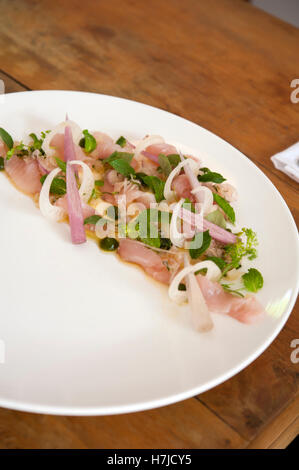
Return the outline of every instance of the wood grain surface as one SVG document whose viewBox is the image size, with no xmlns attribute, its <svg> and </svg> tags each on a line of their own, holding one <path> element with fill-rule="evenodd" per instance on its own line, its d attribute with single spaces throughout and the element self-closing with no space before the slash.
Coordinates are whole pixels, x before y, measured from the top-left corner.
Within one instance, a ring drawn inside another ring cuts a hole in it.
<svg viewBox="0 0 299 470">
<path fill-rule="evenodd" d="M 290 80 L 299 78 L 298 55 L 299 30 L 239 0 L 150 0 L 143 2 L 136 0 L 85 0 L 83 9 L 80 0 L 9 0 L 0 0 L 0 79 L 4 80 L 7 92 L 35 89 L 71 89 L 91 91 L 129 98 L 165 109 L 195 122 L 216 133 L 246 154 L 273 182 L 287 202 L 297 222 L 299 218 L 298 184 L 274 168 L 268 157 L 299 140 L 299 105 L 290 101 Z M 229 381 L 195 398 L 165 408 L 122 416 L 78 418 L 37 415 L 0 409 L 0 448 L 244 448 L 285 447 L 298 433 L 299 404 L 298 399 L 299 367 L 290 360 L 292 339 L 299 337 L 298 303 L 288 322 L 276 340 L 255 362 Z"/>
</svg>

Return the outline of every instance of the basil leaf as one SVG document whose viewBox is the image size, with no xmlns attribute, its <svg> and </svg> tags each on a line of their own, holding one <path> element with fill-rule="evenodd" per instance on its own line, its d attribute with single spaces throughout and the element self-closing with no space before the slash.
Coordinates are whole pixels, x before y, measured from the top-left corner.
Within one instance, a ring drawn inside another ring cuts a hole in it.
<svg viewBox="0 0 299 470">
<path fill-rule="evenodd" d="M 87 217 L 84 221 L 84 225 L 89 224 L 94 225 L 102 218 L 98 215 L 93 215 L 89 217 Z"/>
<path fill-rule="evenodd" d="M 65 173 L 66 173 L 66 162 L 65 162 L 61 160 L 57 157 L 55 159 L 58 167 Z"/>
<path fill-rule="evenodd" d="M 213 256 L 207 256 L 206 259 L 209 260 L 213 261 L 220 269 L 222 271 L 225 267 L 227 263 L 226 262 L 226 261 L 221 258 Z"/>
<path fill-rule="evenodd" d="M 6 145 L 7 146 L 9 150 L 13 148 L 13 140 L 9 133 L 8 132 L 4 130 L 4 129 L 0 127 L 0 137 Z"/>
<path fill-rule="evenodd" d="M 126 139 L 122 136 L 121 135 L 117 141 L 116 140 L 116 144 L 117 144 L 122 147 L 126 147 L 125 146 L 127 142 Z"/>
<path fill-rule="evenodd" d="M 116 159 L 109 162 L 109 164 L 119 173 L 125 176 L 125 177 L 129 177 L 131 175 L 135 175 L 135 171 L 126 160 L 122 159 Z"/>
<path fill-rule="evenodd" d="M 0 171 L 3 171 L 4 169 L 4 158 L 2 157 L 0 157 Z"/>
<path fill-rule="evenodd" d="M 111 164 L 110 163 L 115 160 L 122 159 L 126 161 L 128 163 L 130 163 L 133 157 L 133 153 L 123 152 L 114 151 L 107 159 L 104 159 L 104 162 Z"/>
<path fill-rule="evenodd" d="M 235 221 L 235 214 L 234 210 L 228 201 L 227 201 L 222 197 L 218 194 L 213 193 L 213 196 L 214 200 L 218 205 L 227 215 L 231 222 L 234 223 Z"/>
<path fill-rule="evenodd" d="M 98 187 L 100 187 L 104 185 L 104 181 L 102 180 L 95 180 L 95 185 Z"/>
<path fill-rule="evenodd" d="M 193 237 L 192 244 L 195 244 L 199 245 L 201 237 L 202 237 L 202 241 L 201 245 L 197 248 L 190 248 L 189 251 L 190 256 L 192 259 L 196 259 L 207 250 L 210 245 L 211 241 L 211 237 L 208 230 L 202 233 L 198 233 Z"/>
<path fill-rule="evenodd" d="M 205 216 L 205 219 L 225 229 L 226 229 L 226 222 L 224 217 L 222 213 L 217 209 L 217 210 L 211 212 Z"/>
<path fill-rule="evenodd" d="M 207 171 L 202 175 L 198 175 L 198 181 L 203 182 L 212 182 L 220 184 L 221 183 L 227 180 L 220 174 L 215 172 Z"/>
<path fill-rule="evenodd" d="M 84 138 L 81 139 L 79 143 L 79 145 L 85 149 L 86 153 L 91 153 L 96 148 L 97 144 L 96 139 L 89 133 L 87 129 L 86 128 L 83 132 Z"/>
<path fill-rule="evenodd" d="M 263 277 L 262 275 L 258 270 L 254 268 L 250 268 L 247 273 L 245 273 L 242 277 L 244 284 L 245 287 L 248 291 L 256 293 L 257 291 L 263 287 Z"/>
<path fill-rule="evenodd" d="M 158 161 L 160 165 L 160 167 L 163 173 L 167 176 L 171 173 L 172 169 L 171 165 L 167 157 L 163 154 L 159 154 L 158 159 Z"/>
<path fill-rule="evenodd" d="M 57 177 L 55 177 L 52 182 L 51 184 L 50 191 L 51 194 L 60 195 L 65 195 L 66 193 L 66 183 L 64 179 Z M 47 176 L 48 175 L 44 175 L 40 178 L 40 182 L 43 184 Z"/>
<path fill-rule="evenodd" d="M 157 178 L 159 177 L 146 175 L 147 176 L 142 177 L 142 179 L 147 186 L 152 190 L 155 196 L 157 202 L 162 202 L 160 201 L 164 199 L 164 190 L 165 182 Z"/>
</svg>

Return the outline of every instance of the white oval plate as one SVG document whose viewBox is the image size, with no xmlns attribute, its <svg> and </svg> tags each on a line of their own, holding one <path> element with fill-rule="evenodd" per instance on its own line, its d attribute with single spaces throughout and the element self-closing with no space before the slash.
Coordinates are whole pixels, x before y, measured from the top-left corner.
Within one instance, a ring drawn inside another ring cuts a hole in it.
<svg viewBox="0 0 299 470">
<path fill-rule="evenodd" d="M 247 326 L 225 316 L 213 315 L 215 329 L 203 335 L 193 331 L 187 307 L 177 308 L 167 298 L 166 289 L 148 278 L 135 266 L 120 262 L 114 254 L 104 254 L 92 240 L 82 246 L 73 246 L 70 242 L 69 227 L 65 224 L 52 224 L 43 218 L 31 199 L 16 190 L 4 175 L 0 175 L 0 199 L 1 221 L 0 239 L 1 253 L 0 283 L 1 287 L 0 348 L 5 349 L 5 362 L 0 365 L 0 406 L 35 412 L 71 415 L 94 415 L 123 413 L 147 409 L 177 402 L 205 391 L 228 379 L 245 367 L 267 348 L 280 331 L 289 316 L 297 296 L 299 255 L 296 227 L 287 205 L 270 181 L 249 159 L 223 140 L 197 125 L 167 112 L 138 103 L 118 98 L 88 93 L 64 91 L 38 91 L 6 95 L 0 109 L 0 124 L 16 138 L 21 138 L 26 134 L 49 129 L 64 119 L 66 113 L 83 128 L 107 132 L 116 138 L 123 134 L 130 139 L 137 139 L 147 134 L 160 134 L 169 142 L 180 142 L 183 150 L 187 145 L 196 154 L 204 150 L 208 155 L 203 164 L 223 174 L 237 187 L 239 194 L 237 214 L 240 224 L 257 230 L 259 241 L 259 256 L 254 264 L 264 275 L 264 288 L 258 296 L 269 314 L 259 325 Z"/>
</svg>

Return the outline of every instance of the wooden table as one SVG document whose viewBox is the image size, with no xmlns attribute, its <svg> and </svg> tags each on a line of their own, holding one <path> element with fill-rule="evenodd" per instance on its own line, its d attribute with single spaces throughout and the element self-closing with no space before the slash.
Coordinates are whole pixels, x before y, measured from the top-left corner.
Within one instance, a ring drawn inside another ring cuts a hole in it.
<svg viewBox="0 0 299 470">
<path fill-rule="evenodd" d="M 115 95 L 143 102 L 178 114 L 211 130 L 245 153 L 272 181 L 286 200 L 294 216 L 298 219 L 298 185 L 273 167 L 268 157 L 297 141 L 299 137 L 299 105 L 290 101 L 290 80 L 299 78 L 298 55 L 299 30 L 255 8 L 241 0 L 146 0 L 109 0 L 97 1 L 61 0 L 57 3 L 50 0 L 0 0 L 0 78 L 4 80 L 7 92 L 35 89 L 76 89 Z M 297 435 L 299 427 L 298 366 L 290 361 L 291 341 L 298 336 L 298 304 L 284 329 L 265 353 L 238 375 L 214 389 L 192 399 L 160 409 L 122 416 L 81 418 L 37 415 L 0 409 L 0 448 L 181 448 L 259 448 L 284 447 Z"/>
</svg>

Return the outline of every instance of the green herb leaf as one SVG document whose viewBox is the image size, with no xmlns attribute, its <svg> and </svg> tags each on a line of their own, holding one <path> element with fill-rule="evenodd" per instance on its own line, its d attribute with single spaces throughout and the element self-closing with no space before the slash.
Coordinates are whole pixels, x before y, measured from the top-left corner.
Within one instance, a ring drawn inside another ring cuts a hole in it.
<svg viewBox="0 0 299 470">
<path fill-rule="evenodd" d="M 172 167 L 168 158 L 163 154 L 159 154 L 158 159 L 159 164 L 162 171 L 168 177 L 172 170 Z"/>
<path fill-rule="evenodd" d="M 141 241 L 146 244 L 152 247 L 159 248 L 160 248 L 160 238 L 156 237 L 158 238 L 140 238 L 140 242 Z"/>
<path fill-rule="evenodd" d="M 211 212 L 205 216 L 205 219 L 225 229 L 226 229 L 226 222 L 223 214 L 218 209 L 216 210 Z"/>
<path fill-rule="evenodd" d="M 50 191 L 51 194 L 59 195 L 63 196 L 62 195 L 66 194 L 66 183 L 64 179 L 57 177 L 55 177 L 52 182 L 51 184 Z M 40 179 L 40 183 L 41 181 L 42 185 L 47 177 L 47 175 L 43 175 Z"/>
<path fill-rule="evenodd" d="M 94 225 L 102 218 L 98 215 L 93 215 L 89 217 L 87 217 L 84 221 L 84 225 L 89 224 Z"/>
<path fill-rule="evenodd" d="M 224 198 L 217 194 L 213 193 L 213 196 L 214 200 L 223 211 L 225 212 L 232 223 L 235 223 L 235 214 L 234 210 L 227 200 L 226 202 Z"/>
<path fill-rule="evenodd" d="M 245 273 L 242 277 L 244 284 L 245 287 L 248 291 L 256 293 L 257 291 L 263 287 L 263 277 L 261 273 L 256 269 L 254 268 L 250 268 L 247 273 Z"/>
<path fill-rule="evenodd" d="M 122 136 L 120 136 L 116 142 L 116 144 L 117 144 L 122 147 L 125 147 L 126 143 L 127 143 L 126 138 L 125 138 Z"/>
<path fill-rule="evenodd" d="M 177 154 L 169 154 L 171 155 L 167 155 L 167 159 L 168 159 L 170 164 L 171 164 L 173 170 L 181 161 L 180 156 Z"/>
<path fill-rule="evenodd" d="M 57 157 L 55 159 L 58 167 L 65 173 L 66 173 L 66 162 L 65 162 L 61 160 Z"/>
<path fill-rule="evenodd" d="M 95 180 L 95 186 L 100 187 L 102 187 L 104 185 L 104 181 L 102 180 Z"/>
<path fill-rule="evenodd" d="M 4 158 L 2 157 L 0 157 L 0 171 L 3 171 L 4 169 Z"/>
<path fill-rule="evenodd" d="M 246 239 L 245 243 L 241 238 L 234 244 L 228 245 L 225 248 L 226 253 L 228 254 L 231 259 L 231 262 L 227 264 L 223 271 L 223 276 L 230 270 L 234 268 L 239 268 L 242 258 L 246 256 L 250 260 L 254 260 L 257 256 L 257 248 L 258 242 L 256 234 L 252 229 L 248 228 L 242 228 L 240 235 L 246 235 Z"/>
<path fill-rule="evenodd" d="M 157 202 L 162 202 L 160 201 L 164 199 L 164 190 L 165 182 L 157 178 L 159 177 L 146 175 L 147 176 L 142 177 L 142 179 L 147 186 L 152 190 L 155 196 Z"/>
<path fill-rule="evenodd" d="M 33 141 L 33 145 L 30 146 L 30 150 L 32 151 L 37 150 L 41 150 L 41 148 L 43 141 L 42 139 L 38 139 L 38 137 L 33 133 L 29 134 Z"/>
<path fill-rule="evenodd" d="M 135 171 L 126 160 L 122 159 L 116 159 L 109 162 L 109 164 L 119 173 L 126 177 L 128 177 L 131 175 L 135 175 Z"/>
<path fill-rule="evenodd" d="M 211 237 L 208 230 L 202 233 L 198 233 L 193 237 L 192 244 L 200 245 L 198 248 L 190 248 L 189 251 L 190 256 L 192 259 L 196 259 L 206 251 L 210 245 L 211 241 Z M 201 246 L 200 244 L 200 240 L 202 236 L 202 241 Z"/>
<path fill-rule="evenodd" d="M 213 256 L 207 256 L 206 259 L 209 260 L 213 261 L 220 269 L 221 270 L 223 270 L 227 264 L 226 261 L 221 258 Z"/>
<path fill-rule="evenodd" d="M 9 150 L 13 148 L 13 140 L 9 133 L 2 128 L 0 126 L 0 137 L 8 148 Z"/>
<path fill-rule="evenodd" d="M 112 161 L 121 159 L 127 161 L 125 162 L 130 163 L 133 157 L 133 153 L 123 152 L 114 151 L 107 159 L 104 159 L 104 162 L 111 164 Z"/>
<path fill-rule="evenodd" d="M 203 182 L 211 182 L 220 184 L 221 183 L 227 180 L 220 174 L 215 172 L 207 171 L 202 175 L 198 175 L 198 181 Z"/>
<path fill-rule="evenodd" d="M 83 147 L 86 153 L 91 153 L 96 148 L 97 144 L 96 140 L 93 136 L 93 135 L 89 133 L 87 129 L 86 128 L 83 132 L 84 138 L 81 139 L 79 143 L 80 146 Z"/>
</svg>

